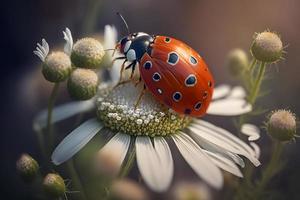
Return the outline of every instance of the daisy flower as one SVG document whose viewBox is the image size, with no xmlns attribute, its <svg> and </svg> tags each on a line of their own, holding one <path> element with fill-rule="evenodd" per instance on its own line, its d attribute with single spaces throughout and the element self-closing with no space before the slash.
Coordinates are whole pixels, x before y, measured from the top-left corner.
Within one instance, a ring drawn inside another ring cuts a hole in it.
<svg viewBox="0 0 300 200">
<path fill-rule="evenodd" d="M 171 184 L 174 172 L 174 164 L 172 154 L 169 145 L 174 142 L 181 155 L 199 177 L 215 188 L 222 188 L 223 182 L 222 169 L 239 177 L 243 176 L 239 168 L 245 165 L 242 156 L 248 159 L 256 166 L 261 165 L 258 159 L 257 148 L 249 145 L 226 130 L 202 119 L 181 116 L 157 102 L 149 92 L 144 95 L 139 105 L 135 108 L 136 99 L 142 89 L 141 84 L 137 86 L 132 83 L 128 83 L 115 87 L 109 83 L 99 84 L 98 94 L 93 100 L 69 103 L 55 108 L 53 112 L 53 122 L 57 122 L 77 114 L 95 109 L 98 117 L 87 120 L 69 134 L 55 149 L 51 158 L 53 163 L 58 165 L 68 160 L 84 147 L 96 134 L 105 134 L 109 133 L 115 135 L 99 150 L 99 154 L 112 152 L 118 159 L 117 165 L 120 170 L 127 153 L 135 153 L 138 168 L 145 183 L 153 190 L 157 192 L 166 191 Z M 229 116 L 241 115 L 252 110 L 251 105 L 246 102 L 244 88 L 238 87 L 231 88 L 225 84 L 215 88 L 212 101 L 206 114 Z M 37 117 L 34 124 L 35 130 L 45 127 L 46 111 Z M 251 141 L 258 138 L 252 135 L 258 134 L 257 130 L 244 126 L 243 132 L 251 136 Z M 119 78 L 115 75 L 111 77 Z"/>
</svg>

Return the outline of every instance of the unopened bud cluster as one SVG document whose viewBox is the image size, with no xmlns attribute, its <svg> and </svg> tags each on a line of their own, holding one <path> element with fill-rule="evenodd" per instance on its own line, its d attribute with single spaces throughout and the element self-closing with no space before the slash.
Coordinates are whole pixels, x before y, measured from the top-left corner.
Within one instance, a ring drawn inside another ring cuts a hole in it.
<svg viewBox="0 0 300 200">
<path fill-rule="evenodd" d="M 46 80 L 56 83 L 64 81 L 68 79 L 68 91 L 71 96 L 77 100 L 86 100 L 93 97 L 96 93 L 98 81 L 98 76 L 96 72 L 89 69 L 99 69 L 102 60 L 105 52 L 101 44 L 98 40 L 91 38 L 85 38 L 78 40 L 73 46 L 73 40 L 71 32 L 67 27 L 65 32 L 64 30 L 64 38 L 66 41 L 65 48 L 65 52 L 59 51 L 52 52 L 48 56 L 49 50 L 49 46 L 47 42 L 43 39 L 42 44 L 37 44 L 36 52 L 34 50 L 34 54 L 38 56 L 43 62 L 42 72 Z"/>
<path fill-rule="evenodd" d="M 145 94 L 137 107 L 135 105 L 140 92 L 142 88 L 138 87 L 135 87 L 133 83 L 126 83 L 115 88 L 106 96 L 98 95 L 97 102 L 97 116 L 106 126 L 113 130 L 118 131 L 132 135 L 145 135 L 153 137 L 156 136 L 164 136 L 175 133 L 189 124 L 191 120 L 189 117 L 182 117 L 158 103 L 149 93 Z"/>
</svg>

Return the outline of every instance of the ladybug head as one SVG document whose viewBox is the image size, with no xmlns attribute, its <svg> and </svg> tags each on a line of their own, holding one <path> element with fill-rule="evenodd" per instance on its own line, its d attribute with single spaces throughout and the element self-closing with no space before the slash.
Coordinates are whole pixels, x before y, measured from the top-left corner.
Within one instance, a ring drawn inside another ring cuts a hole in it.
<svg viewBox="0 0 300 200">
<path fill-rule="evenodd" d="M 119 44 L 119 47 L 120 53 L 125 54 L 126 54 L 128 50 L 129 50 L 132 43 L 139 38 L 146 35 L 148 36 L 148 34 L 141 32 L 135 32 L 137 33 L 132 33 L 124 37 L 120 40 L 118 46 Z"/>
</svg>

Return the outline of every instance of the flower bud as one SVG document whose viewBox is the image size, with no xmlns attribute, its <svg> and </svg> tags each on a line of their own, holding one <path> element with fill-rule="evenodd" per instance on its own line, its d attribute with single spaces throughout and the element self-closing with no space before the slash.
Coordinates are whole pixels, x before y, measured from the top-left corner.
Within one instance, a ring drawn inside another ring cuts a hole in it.
<svg viewBox="0 0 300 200">
<path fill-rule="evenodd" d="M 288 141 L 294 138 L 296 133 L 296 119 L 295 115 L 291 112 L 287 110 L 278 110 L 274 112 L 273 112 L 270 117 L 267 123 L 267 130 L 270 135 L 274 138 L 280 141 Z"/>
<path fill-rule="evenodd" d="M 43 187 L 46 194 L 53 198 L 56 198 L 61 197 L 65 194 L 66 190 L 66 186 L 64 182 L 64 181 L 60 175 L 52 173 L 50 173 L 44 178 L 43 183 Z"/>
<path fill-rule="evenodd" d="M 173 193 L 174 198 L 172 199 L 179 200 L 210 200 L 212 199 L 210 190 L 209 189 L 207 186 L 200 182 L 199 183 L 195 182 L 181 182 L 176 184 L 172 191 Z"/>
<path fill-rule="evenodd" d="M 258 60 L 260 61 L 269 63 L 278 61 L 282 56 L 283 50 L 283 45 L 281 40 L 279 36 L 275 33 L 267 31 L 263 31 L 265 32 L 259 33 L 255 36 L 255 38 L 251 47 L 251 52 L 254 57 Z"/>
<path fill-rule="evenodd" d="M 227 67 L 229 68 L 230 72 L 233 76 L 238 76 L 247 68 L 249 63 L 247 55 L 242 49 L 235 49 L 230 51 L 228 56 L 227 59 Z"/>
<path fill-rule="evenodd" d="M 70 78 L 68 80 L 68 91 L 71 97 L 72 97 L 78 100 L 86 100 L 91 98 L 96 94 L 98 85 L 98 75 L 93 71 L 89 69 L 81 69 L 79 68 L 74 70 L 71 74 Z"/>
<path fill-rule="evenodd" d="M 71 72 L 72 68 L 71 60 L 70 59 L 68 55 L 63 52 L 54 52 L 52 53 L 46 57 L 42 67 L 42 72 L 46 80 L 47 80 L 51 82 L 61 82 L 67 79 Z"/>
<path fill-rule="evenodd" d="M 103 148 L 97 153 L 95 161 L 95 167 L 96 173 L 99 173 L 104 176 L 108 178 L 113 178 L 117 176 L 120 170 L 120 155 L 123 153 L 116 149 L 117 148 L 111 149 L 107 149 Z"/>
<path fill-rule="evenodd" d="M 111 196 L 113 200 L 146 200 L 148 199 L 148 195 L 144 188 L 143 188 L 139 185 L 136 183 L 132 181 L 127 179 L 122 179 L 124 180 L 118 180 L 113 183 L 111 189 Z"/>
<path fill-rule="evenodd" d="M 36 160 L 33 159 L 30 155 L 26 154 L 22 154 L 20 158 L 17 160 L 16 165 L 17 172 L 19 173 L 23 180 L 27 182 L 31 182 L 36 176 L 38 172 L 39 168 L 39 166 Z"/>
<path fill-rule="evenodd" d="M 84 38 L 79 40 L 74 44 L 72 53 L 71 54 L 71 58 L 72 62 L 76 67 L 85 68 L 89 68 L 93 69 L 101 67 L 100 66 L 100 64 L 105 53 L 103 47 L 100 42 L 95 39 L 91 38 Z"/>
</svg>

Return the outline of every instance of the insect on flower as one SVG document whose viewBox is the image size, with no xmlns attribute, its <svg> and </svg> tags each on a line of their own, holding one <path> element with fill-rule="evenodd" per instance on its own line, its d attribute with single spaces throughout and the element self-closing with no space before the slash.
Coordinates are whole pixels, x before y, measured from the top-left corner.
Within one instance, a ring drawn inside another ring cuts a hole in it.
<svg viewBox="0 0 300 200">
<path fill-rule="evenodd" d="M 130 33 L 127 23 L 122 16 L 118 13 L 126 26 L 128 31 L 128 35 L 122 38 L 116 46 L 116 47 L 123 55 L 115 59 L 125 59 L 121 68 L 121 75 L 124 69 L 132 68 L 131 80 L 137 64 L 139 64 L 140 80 L 144 82 L 144 87 L 137 100 L 136 106 L 144 94 L 146 89 L 150 91 L 157 100 L 177 112 L 183 114 L 198 117 L 204 115 L 212 99 L 214 80 L 203 58 L 194 50 L 183 42 L 167 36 L 151 35 L 142 32 Z M 127 61 L 132 63 L 125 67 Z M 121 82 L 121 77 L 119 84 L 121 84 L 128 81 Z"/>
</svg>

